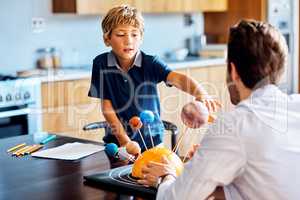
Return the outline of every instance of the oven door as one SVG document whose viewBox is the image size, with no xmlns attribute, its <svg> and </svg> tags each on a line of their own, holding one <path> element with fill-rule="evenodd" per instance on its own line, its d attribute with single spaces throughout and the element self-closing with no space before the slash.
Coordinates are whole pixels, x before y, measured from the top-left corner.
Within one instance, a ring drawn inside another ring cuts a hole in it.
<svg viewBox="0 0 300 200">
<path fill-rule="evenodd" d="M 0 138 L 22 135 L 28 134 L 28 117 L 29 109 L 27 108 L 24 108 L 20 109 L 14 109 L 3 111 L 0 112 Z"/>
</svg>

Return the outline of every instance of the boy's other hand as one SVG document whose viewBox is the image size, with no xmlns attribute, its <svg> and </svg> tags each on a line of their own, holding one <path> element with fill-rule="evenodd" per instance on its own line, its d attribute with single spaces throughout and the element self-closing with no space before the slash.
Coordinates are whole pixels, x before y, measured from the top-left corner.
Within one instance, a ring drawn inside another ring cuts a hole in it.
<svg viewBox="0 0 300 200">
<path fill-rule="evenodd" d="M 200 98 L 196 98 L 197 101 L 202 101 L 200 102 L 204 103 L 207 108 L 209 112 L 209 113 L 216 112 L 222 107 L 221 103 L 216 99 L 209 95 L 205 95 L 204 97 Z"/>
<path fill-rule="evenodd" d="M 127 142 L 125 146 L 126 148 L 127 153 L 128 153 L 135 156 L 136 157 L 141 154 L 141 149 L 138 143 L 134 141 L 131 141 Z"/>
</svg>

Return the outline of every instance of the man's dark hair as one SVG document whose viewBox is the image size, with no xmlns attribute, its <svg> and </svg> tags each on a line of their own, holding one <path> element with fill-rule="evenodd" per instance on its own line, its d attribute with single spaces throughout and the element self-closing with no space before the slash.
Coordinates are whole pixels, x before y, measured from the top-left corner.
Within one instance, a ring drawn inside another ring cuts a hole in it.
<svg viewBox="0 0 300 200">
<path fill-rule="evenodd" d="M 235 64 L 237 72 L 245 86 L 250 89 L 256 88 L 266 84 L 278 84 L 278 83 L 286 65 L 288 52 L 286 42 L 280 32 L 271 25 L 267 23 L 251 20 L 242 20 L 236 25 L 230 28 L 230 32 L 228 46 L 228 64 L 232 62 Z M 231 70 L 230 65 L 228 65 L 228 71 L 230 74 Z"/>
</svg>

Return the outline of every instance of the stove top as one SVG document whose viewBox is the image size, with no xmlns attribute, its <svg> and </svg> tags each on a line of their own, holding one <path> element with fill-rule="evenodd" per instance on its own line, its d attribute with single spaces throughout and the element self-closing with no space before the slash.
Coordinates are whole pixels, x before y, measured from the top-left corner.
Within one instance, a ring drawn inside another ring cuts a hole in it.
<svg viewBox="0 0 300 200">
<path fill-rule="evenodd" d="M 6 75 L 0 74 L 0 109 L 8 107 L 26 105 L 35 103 L 37 98 L 38 98 L 40 90 L 40 83 L 36 80 L 27 79 L 16 77 L 18 76 Z"/>
</svg>

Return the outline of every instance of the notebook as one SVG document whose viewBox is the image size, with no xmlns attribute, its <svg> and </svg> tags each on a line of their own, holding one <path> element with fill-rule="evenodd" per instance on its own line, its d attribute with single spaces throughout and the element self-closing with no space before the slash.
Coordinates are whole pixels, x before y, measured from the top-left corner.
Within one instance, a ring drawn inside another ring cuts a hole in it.
<svg viewBox="0 0 300 200">
<path fill-rule="evenodd" d="M 73 143 L 67 143 L 63 145 L 56 147 L 36 152 L 30 155 L 34 156 L 32 157 L 47 158 L 53 159 L 68 160 L 77 160 L 103 150 L 106 148 L 103 146 L 92 144 L 75 142 Z"/>
</svg>

